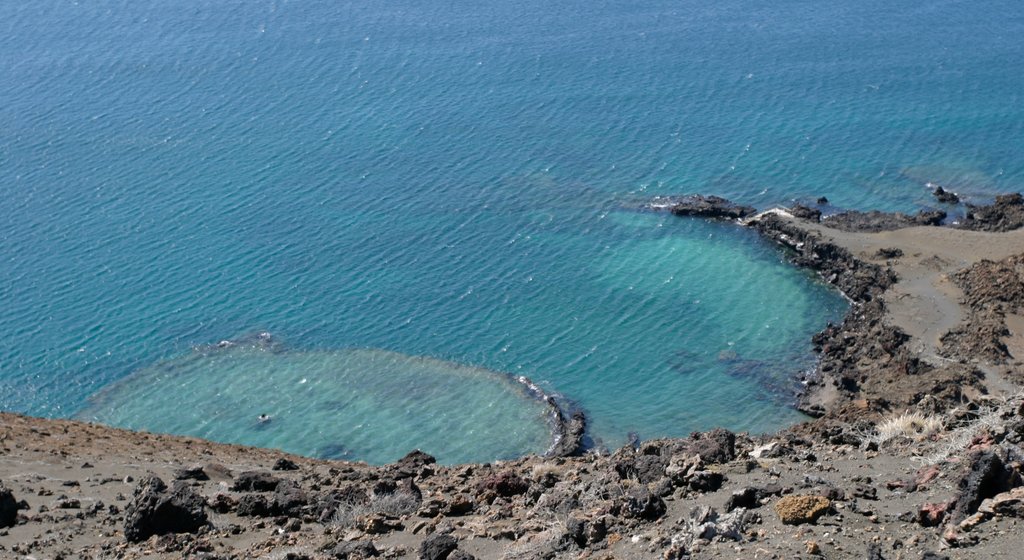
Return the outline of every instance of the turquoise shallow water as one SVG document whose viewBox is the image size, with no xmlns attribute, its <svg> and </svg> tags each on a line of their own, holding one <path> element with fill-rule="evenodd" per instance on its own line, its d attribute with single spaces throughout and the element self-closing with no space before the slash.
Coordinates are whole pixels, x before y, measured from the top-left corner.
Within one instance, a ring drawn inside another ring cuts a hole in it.
<svg viewBox="0 0 1024 560">
<path fill-rule="evenodd" d="M 183 2 L 4 3 L 0 8 L 0 333 L 0 408 L 43 415 L 96 417 L 87 400 L 96 392 L 112 403 L 117 389 L 164 378 L 152 373 L 194 358 L 193 347 L 267 330 L 285 342 L 287 360 L 261 362 L 256 370 L 296 372 L 309 359 L 367 399 L 379 394 L 396 373 L 360 377 L 352 349 L 371 349 L 531 378 L 589 413 L 595 439 L 616 446 L 632 431 L 646 437 L 683 434 L 720 423 L 735 429 L 769 430 L 800 418 L 787 406 L 793 373 L 812 364 L 809 336 L 845 310 L 841 299 L 804 273 L 790 269 L 775 249 L 737 228 L 634 211 L 636 201 L 662 194 L 705 191 L 761 206 L 824 195 L 841 207 L 912 210 L 931 203 L 925 183 L 936 182 L 978 199 L 1023 187 L 1024 18 L 1016 2 L 857 3 L 649 2 L 475 4 L 251 1 Z M 190 425 L 150 411 L 193 406 L 186 391 L 123 391 L 117 424 L 285 447 L 320 454 L 322 442 L 304 438 L 325 428 L 281 422 L 254 430 L 250 422 Z M 409 451 L 398 426 L 380 422 L 371 446 L 339 432 L 324 437 L 360 458 L 384 461 Z M 527 435 L 496 447 L 482 437 L 445 450 L 453 460 L 485 460 L 535 446 Z M 203 364 L 186 369 L 196 396 L 243 368 Z M 453 436 L 434 430 L 419 443 L 428 452 Z M 427 368 L 423 378 L 446 379 L 452 368 Z M 484 383 L 471 396 L 485 402 L 496 385 Z M 258 391 L 238 397 L 260 409 Z M 529 433 L 532 421 L 505 419 Z"/>
</svg>

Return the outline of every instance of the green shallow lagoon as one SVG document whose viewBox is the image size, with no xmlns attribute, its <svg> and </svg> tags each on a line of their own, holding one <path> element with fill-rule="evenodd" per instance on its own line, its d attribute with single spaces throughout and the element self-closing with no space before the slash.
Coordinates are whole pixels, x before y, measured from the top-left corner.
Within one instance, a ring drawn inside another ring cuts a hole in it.
<svg viewBox="0 0 1024 560">
<path fill-rule="evenodd" d="M 500 373 L 438 360 L 373 349 L 330 351 L 271 350 L 254 344 L 231 344 L 221 348 L 209 347 L 148 367 L 105 389 L 78 415 L 82 419 L 136 429 L 191 435 L 223 442 L 241 442 L 311 456 L 383 463 L 395 460 L 417 447 L 448 463 L 505 459 L 531 453 L 542 454 L 551 442 L 547 405 L 528 394 L 523 386 Z"/>
</svg>

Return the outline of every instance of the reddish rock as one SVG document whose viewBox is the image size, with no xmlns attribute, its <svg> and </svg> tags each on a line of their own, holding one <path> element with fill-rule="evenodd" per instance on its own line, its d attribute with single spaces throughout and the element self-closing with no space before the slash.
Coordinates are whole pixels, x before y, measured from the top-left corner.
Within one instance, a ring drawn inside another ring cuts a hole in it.
<svg viewBox="0 0 1024 560">
<path fill-rule="evenodd" d="M 922 505 L 918 512 L 918 521 L 922 526 L 931 527 L 939 526 L 943 521 L 951 504 L 947 503 L 927 503 Z"/>
<path fill-rule="evenodd" d="M 492 492 L 498 496 L 507 497 L 513 496 L 525 493 L 530 485 L 523 478 L 511 472 L 504 472 L 489 476 L 479 483 L 478 488 L 478 492 L 482 494 Z"/>
</svg>

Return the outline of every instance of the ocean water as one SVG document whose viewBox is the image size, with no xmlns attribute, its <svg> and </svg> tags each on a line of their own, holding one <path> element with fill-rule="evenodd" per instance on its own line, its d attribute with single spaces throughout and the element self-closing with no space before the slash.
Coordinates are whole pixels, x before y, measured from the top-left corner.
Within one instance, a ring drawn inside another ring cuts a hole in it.
<svg viewBox="0 0 1024 560">
<path fill-rule="evenodd" d="M 543 410 L 501 379 L 522 374 L 589 416 L 594 444 L 617 446 L 629 436 L 683 435 L 716 425 L 763 432 L 801 419 L 789 406 L 794 374 L 813 365 L 809 337 L 845 311 L 844 300 L 747 230 L 637 210 L 641 202 L 657 195 L 703 191 L 763 207 L 826 195 L 837 207 L 912 210 L 932 205 L 926 183 L 937 183 L 976 200 L 1024 188 L 1024 14 L 1016 1 L 820 2 L 805 1 L 482 3 L 181 0 L 177 2 L 5 2 L 0 10 L 0 409 L 274 446 L 305 454 L 389 461 L 418 446 L 446 461 L 487 460 L 545 449 Z M 209 352 L 208 345 L 270 331 L 282 350 Z M 402 406 L 401 386 L 418 395 L 419 410 Z M 261 425 L 254 416 L 270 410 L 275 420 Z M 453 395 L 466 405 L 449 418 Z M 319 379 L 314 392 L 293 380 Z"/>
</svg>

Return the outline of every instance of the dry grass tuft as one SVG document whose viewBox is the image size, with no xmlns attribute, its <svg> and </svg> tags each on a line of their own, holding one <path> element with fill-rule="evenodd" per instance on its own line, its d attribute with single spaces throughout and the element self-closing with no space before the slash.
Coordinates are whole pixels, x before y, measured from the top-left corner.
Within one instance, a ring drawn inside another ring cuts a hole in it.
<svg viewBox="0 0 1024 560">
<path fill-rule="evenodd" d="M 926 439 L 942 431 L 944 426 L 941 418 L 931 415 L 926 415 L 920 412 L 905 412 L 901 415 L 886 419 L 876 426 L 875 433 L 869 440 L 881 444 L 899 438 L 907 438 L 918 441 Z"/>
</svg>

